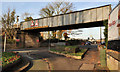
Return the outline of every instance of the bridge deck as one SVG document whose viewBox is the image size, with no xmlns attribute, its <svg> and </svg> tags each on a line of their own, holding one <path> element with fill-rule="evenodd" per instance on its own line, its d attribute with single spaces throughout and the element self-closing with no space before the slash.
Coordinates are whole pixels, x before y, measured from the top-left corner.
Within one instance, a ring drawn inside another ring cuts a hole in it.
<svg viewBox="0 0 120 72">
<path fill-rule="evenodd" d="M 53 27 L 40 28 L 36 29 L 23 30 L 21 31 L 30 32 L 28 31 L 33 32 L 31 31 L 36 32 L 49 31 L 60 30 L 67 30 L 72 29 L 85 28 L 95 27 L 104 26 L 103 21 L 96 21 L 98 22 L 93 22 L 81 24 L 75 24 L 63 26 Z M 105 21 L 107 21 L 106 19 Z"/>
<path fill-rule="evenodd" d="M 106 6 L 102 6 L 94 8 L 84 10 L 78 11 L 73 12 L 59 15 L 57 15 L 49 17 L 42 18 L 31 20 L 33 21 L 27 21 L 21 22 L 21 30 L 28 31 L 37 30 L 35 31 L 40 31 L 44 30 L 46 31 L 55 29 L 53 30 L 68 29 L 72 28 L 70 29 L 83 28 L 92 27 L 103 26 L 103 22 L 101 21 L 108 20 L 108 17 L 111 10 L 111 5 L 104 5 Z"/>
</svg>

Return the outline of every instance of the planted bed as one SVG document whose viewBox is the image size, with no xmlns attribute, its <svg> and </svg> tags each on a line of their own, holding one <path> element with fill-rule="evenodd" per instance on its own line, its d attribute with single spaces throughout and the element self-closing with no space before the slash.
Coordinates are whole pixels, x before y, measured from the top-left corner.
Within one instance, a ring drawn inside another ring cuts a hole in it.
<svg viewBox="0 0 120 72">
<path fill-rule="evenodd" d="M 12 64 L 21 58 L 20 57 L 20 56 L 12 52 L 3 52 L 2 55 L 2 66 L 4 67 L 8 65 Z"/>
<path fill-rule="evenodd" d="M 79 48 L 78 46 L 56 46 L 55 48 L 51 48 L 49 52 L 61 55 L 65 55 L 64 56 L 73 58 L 78 59 L 82 59 L 87 51 L 88 49 Z"/>
</svg>

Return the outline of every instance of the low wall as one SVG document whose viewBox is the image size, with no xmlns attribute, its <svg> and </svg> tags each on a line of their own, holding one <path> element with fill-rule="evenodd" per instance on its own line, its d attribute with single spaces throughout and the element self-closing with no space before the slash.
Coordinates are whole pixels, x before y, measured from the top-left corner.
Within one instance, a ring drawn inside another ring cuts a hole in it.
<svg viewBox="0 0 120 72">
<path fill-rule="evenodd" d="M 120 59 L 119 55 L 120 57 L 119 52 L 117 52 L 110 50 L 112 51 L 107 51 L 107 67 L 110 68 L 108 69 L 112 71 L 115 70 L 120 70 Z"/>
</svg>

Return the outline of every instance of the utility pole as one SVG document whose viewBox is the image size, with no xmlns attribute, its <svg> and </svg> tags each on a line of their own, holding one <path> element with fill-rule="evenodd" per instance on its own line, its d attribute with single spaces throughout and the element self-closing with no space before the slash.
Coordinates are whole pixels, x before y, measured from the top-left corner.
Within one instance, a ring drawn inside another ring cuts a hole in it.
<svg viewBox="0 0 120 72">
<path fill-rule="evenodd" d="M 5 33 L 4 44 L 4 53 L 6 50 L 6 30 L 5 28 Z"/>
<path fill-rule="evenodd" d="M 50 45 L 51 47 L 50 38 L 51 36 L 49 31 L 48 35 L 49 43 L 48 47 L 49 46 L 48 50 L 50 51 Z"/>
<path fill-rule="evenodd" d="M 17 29 L 18 27 L 19 16 L 17 16 Z"/>
<path fill-rule="evenodd" d="M 100 28 L 100 44 L 102 41 L 102 36 L 101 25 Z"/>
</svg>

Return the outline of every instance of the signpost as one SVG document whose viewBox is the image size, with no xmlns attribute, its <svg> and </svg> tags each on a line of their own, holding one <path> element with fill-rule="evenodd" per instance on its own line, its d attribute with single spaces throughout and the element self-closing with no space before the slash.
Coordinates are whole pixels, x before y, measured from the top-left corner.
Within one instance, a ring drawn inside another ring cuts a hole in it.
<svg viewBox="0 0 120 72">
<path fill-rule="evenodd" d="M 31 26 L 32 28 L 34 25 L 33 20 Z"/>
<path fill-rule="evenodd" d="M 120 17 L 120 13 L 119 9 L 120 11 L 119 6 L 115 7 L 117 8 L 113 8 L 115 9 L 110 13 L 108 23 L 108 41 L 115 40 L 119 40 L 120 38 L 119 30 L 120 31 L 119 29 L 120 27 L 119 28 L 120 20 L 118 18 Z"/>
<path fill-rule="evenodd" d="M 38 26 L 38 20 L 36 20 L 35 26 Z"/>
</svg>

